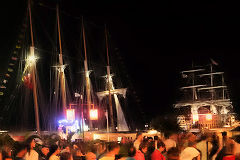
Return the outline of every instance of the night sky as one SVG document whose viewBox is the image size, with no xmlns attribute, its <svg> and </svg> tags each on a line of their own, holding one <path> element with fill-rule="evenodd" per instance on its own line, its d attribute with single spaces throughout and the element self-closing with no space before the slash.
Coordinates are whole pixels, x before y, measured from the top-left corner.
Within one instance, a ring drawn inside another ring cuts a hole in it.
<svg viewBox="0 0 240 160">
<path fill-rule="evenodd" d="M 96 38 L 99 32 L 103 33 L 103 26 L 107 23 L 111 37 L 112 51 L 113 62 L 117 61 L 114 65 L 120 67 L 115 70 L 119 70 L 121 80 L 123 84 L 128 85 L 122 87 L 130 87 L 130 93 L 133 98 L 132 107 L 136 112 L 137 116 L 144 115 L 147 122 L 157 115 L 166 115 L 172 111 L 173 104 L 178 100 L 180 81 L 180 71 L 191 68 L 192 61 L 198 65 L 204 65 L 210 62 L 210 57 L 219 63 L 218 70 L 225 72 L 225 78 L 236 113 L 240 114 L 239 104 L 240 86 L 240 65 L 238 56 L 240 52 L 240 17 L 238 5 L 224 1 L 199 2 L 185 1 L 148 1 L 141 2 L 137 1 L 130 3 L 126 1 L 110 2 L 92 2 L 86 1 L 81 3 L 71 0 L 62 0 L 60 3 L 60 8 L 62 12 L 62 28 L 66 46 L 71 47 L 67 41 L 71 39 L 70 34 L 79 33 L 75 24 L 79 24 L 76 19 L 82 16 L 86 17 L 86 26 L 90 27 L 85 31 L 97 33 L 93 36 L 89 35 L 88 39 L 93 38 L 100 43 L 90 44 L 95 48 L 100 46 L 104 42 L 104 38 Z M 15 0 L 15 3 L 9 2 L 1 12 L 0 63 L 0 77 L 6 72 L 10 53 L 15 46 L 17 35 L 26 11 L 26 1 Z M 34 4 L 39 19 L 46 23 L 45 30 L 56 20 L 47 15 L 55 13 L 50 9 L 55 7 L 56 1 L 46 0 L 36 0 Z M 49 31 L 55 27 L 53 26 Z"/>
</svg>

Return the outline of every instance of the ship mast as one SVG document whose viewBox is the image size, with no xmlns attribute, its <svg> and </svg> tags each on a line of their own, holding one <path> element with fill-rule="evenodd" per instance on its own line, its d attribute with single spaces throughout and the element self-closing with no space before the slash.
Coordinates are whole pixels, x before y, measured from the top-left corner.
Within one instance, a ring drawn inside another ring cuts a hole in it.
<svg viewBox="0 0 240 160">
<path fill-rule="evenodd" d="M 108 45 L 108 39 L 106 25 L 105 28 L 106 45 L 107 61 L 107 71 L 108 87 L 109 95 L 108 93 L 109 101 L 110 116 L 111 130 L 113 131 L 115 130 L 114 125 L 113 114 L 112 99 L 111 91 L 112 87 L 110 79 L 111 79 L 110 70 L 109 54 Z"/>
<path fill-rule="evenodd" d="M 211 87 L 213 87 L 213 74 L 210 75 L 211 83 Z M 214 95 L 214 91 L 215 90 L 211 89 L 211 97 L 213 101 Z M 213 68 L 211 63 L 210 66 L 210 73 L 213 73 Z"/>
<path fill-rule="evenodd" d="M 88 69 L 87 57 L 86 44 L 85 35 L 85 31 L 84 27 L 83 18 L 82 19 L 82 26 L 83 34 L 84 50 L 85 56 L 84 65 L 84 69 L 85 77 L 86 87 L 87 103 L 89 113 L 90 113 L 91 105 L 91 101 L 90 86 L 90 80 L 89 76 L 90 72 Z M 92 122 L 90 118 L 89 119 L 89 127 L 91 131 L 92 128 Z"/>
<path fill-rule="evenodd" d="M 29 17 L 30 24 L 31 38 L 30 55 L 32 58 L 33 64 L 32 62 L 31 71 L 32 76 L 33 90 L 34 105 L 35 111 L 35 121 L 37 130 L 37 134 L 41 135 L 40 134 L 40 130 L 39 115 L 38 105 L 37 92 L 36 88 L 37 88 L 35 71 L 36 67 L 36 63 L 33 62 L 35 62 L 34 47 L 33 32 L 32 27 L 31 10 L 31 0 L 28 0 Z"/>
<path fill-rule="evenodd" d="M 58 32 L 59 48 L 59 64 L 60 80 L 61 92 L 62 100 L 63 114 L 64 114 L 66 107 L 66 98 L 65 83 L 65 79 L 64 72 L 65 66 L 63 64 L 62 52 L 61 37 L 60 27 L 59 14 L 59 6 L 57 3 L 56 13 L 57 11 L 57 20 Z"/>
<path fill-rule="evenodd" d="M 211 71 L 210 73 L 205 74 L 201 74 L 198 76 L 202 77 L 205 76 L 210 76 L 210 87 L 199 88 L 198 90 L 200 91 L 201 90 L 210 90 L 211 92 L 211 99 L 214 100 L 214 94 L 215 90 L 213 89 L 222 89 L 222 99 L 225 99 L 225 91 L 224 91 L 227 87 L 224 83 L 224 78 L 223 76 L 224 72 L 213 72 L 213 69 L 212 64 L 210 67 Z M 221 75 L 222 77 L 222 84 L 218 86 L 214 86 L 214 75 Z"/>
<path fill-rule="evenodd" d="M 206 85 L 195 85 L 195 72 L 200 72 L 205 70 L 203 69 L 191 69 L 193 70 L 188 70 L 180 72 L 183 74 L 192 74 L 192 86 L 188 86 L 180 88 L 182 89 L 192 89 L 192 100 L 194 101 L 198 99 L 196 89 L 197 88 L 205 86 Z"/>
</svg>

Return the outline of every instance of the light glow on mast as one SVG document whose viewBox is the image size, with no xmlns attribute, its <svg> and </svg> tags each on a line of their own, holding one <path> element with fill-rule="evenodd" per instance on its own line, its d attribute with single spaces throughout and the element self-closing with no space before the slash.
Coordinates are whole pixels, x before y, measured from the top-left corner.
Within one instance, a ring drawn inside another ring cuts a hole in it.
<svg viewBox="0 0 240 160">
<path fill-rule="evenodd" d="M 90 112 L 90 120 L 97 120 L 98 118 L 98 110 L 96 109 L 91 109 Z"/>
<path fill-rule="evenodd" d="M 29 55 L 31 56 L 28 56 L 26 60 L 27 62 L 27 64 L 31 65 L 36 63 L 37 59 L 39 58 L 33 55 Z"/>
</svg>

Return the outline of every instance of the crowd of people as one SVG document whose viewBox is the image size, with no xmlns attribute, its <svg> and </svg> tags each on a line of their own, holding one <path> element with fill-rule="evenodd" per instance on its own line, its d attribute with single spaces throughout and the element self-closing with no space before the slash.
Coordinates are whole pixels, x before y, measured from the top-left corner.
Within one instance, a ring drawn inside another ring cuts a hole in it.
<svg viewBox="0 0 240 160">
<path fill-rule="evenodd" d="M 227 132 L 222 132 L 220 136 L 215 133 L 199 134 L 189 133 L 166 133 L 163 138 L 158 136 L 150 137 L 146 137 L 141 133 L 137 133 L 135 140 L 130 140 L 126 137 L 122 137 L 120 142 L 91 141 L 86 142 L 82 141 L 71 142 L 60 140 L 53 143 L 40 141 L 41 143 L 38 142 L 39 138 L 35 136 L 31 136 L 24 141 L 23 142 L 15 141 L 11 143 L 4 142 L 0 142 L 0 160 L 97 160 L 169 160 L 236 160 L 240 159 L 240 145 L 237 140 L 227 136 Z"/>
</svg>

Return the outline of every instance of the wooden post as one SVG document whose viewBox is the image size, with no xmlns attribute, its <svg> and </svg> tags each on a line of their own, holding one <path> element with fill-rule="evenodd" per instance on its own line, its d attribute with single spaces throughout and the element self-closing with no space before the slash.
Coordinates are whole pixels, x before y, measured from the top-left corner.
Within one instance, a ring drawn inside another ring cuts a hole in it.
<svg viewBox="0 0 240 160">
<path fill-rule="evenodd" d="M 115 131 L 115 126 L 114 128 L 115 124 L 114 126 L 113 111 L 112 103 L 111 90 L 112 88 L 110 80 L 110 66 L 107 66 L 107 73 L 108 83 L 109 97 L 109 106 L 110 116 L 111 130 L 112 132 Z"/>
<path fill-rule="evenodd" d="M 37 89 L 36 78 L 35 71 L 36 67 L 36 63 L 34 61 L 31 67 L 32 78 L 33 88 L 33 94 L 34 102 L 35 116 L 35 120 L 37 132 L 37 134 L 41 135 L 40 134 L 40 127 L 39 116 L 38 105 L 37 92 L 36 87 Z M 29 17 L 30 24 L 31 38 L 30 54 L 33 58 L 34 56 L 34 47 L 33 32 L 32 27 L 31 10 L 31 0 L 28 0 Z"/>
<path fill-rule="evenodd" d="M 80 95 L 81 100 L 81 104 L 82 108 L 81 106 L 81 111 L 82 125 L 82 131 L 83 137 L 82 135 L 83 138 L 83 142 L 84 140 L 84 116 L 83 111 L 84 113 L 83 99 L 83 95 Z"/>
<path fill-rule="evenodd" d="M 109 99 L 109 104 L 110 118 L 111 128 L 112 132 L 115 131 L 115 127 L 114 123 L 113 114 L 112 99 L 111 94 L 112 87 L 112 83 L 110 81 L 111 78 L 109 77 L 111 76 L 110 73 L 110 68 L 109 64 L 110 66 L 109 58 L 108 43 L 107 33 L 106 26 L 105 27 L 106 43 L 107 60 L 107 66 L 108 64 L 107 69 L 107 73 L 108 83 Z"/>
<path fill-rule="evenodd" d="M 86 86 L 87 102 L 88 109 L 89 115 L 88 114 L 89 120 L 89 127 L 91 131 L 92 129 L 92 120 L 90 118 L 91 101 L 90 85 L 90 81 L 89 74 L 90 72 L 88 70 L 87 55 L 86 46 L 85 34 L 84 25 L 82 21 L 83 38 L 84 46 L 85 57 L 84 64 L 85 76 Z"/>
<path fill-rule="evenodd" d="M 56 8 L 57 15 L 57 19 L 58 31 L 59 47 L 59 62 L 60 68 L 59 66 L 60 78 L 61 93 L 62 99 L 63 115 L 64 115 L 66 108 L 66 96 L 65 85 L 65 81 L 64 68 L 62 54 L 61 36 L 60 27 L 59 12 L 59 5 L 57 5 L 57 10 Z"/>
</svg>

